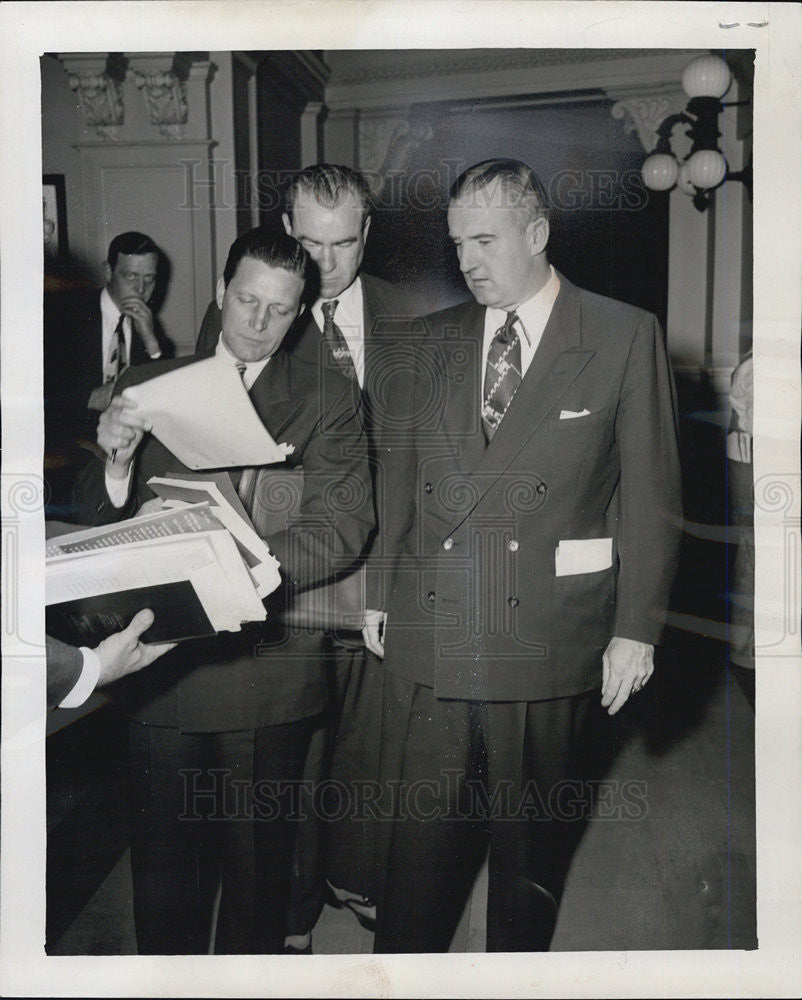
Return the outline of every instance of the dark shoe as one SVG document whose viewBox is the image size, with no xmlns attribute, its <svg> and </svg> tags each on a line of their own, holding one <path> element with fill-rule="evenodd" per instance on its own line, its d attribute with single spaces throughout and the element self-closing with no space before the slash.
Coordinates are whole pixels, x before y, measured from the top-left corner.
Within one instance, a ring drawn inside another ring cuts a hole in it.
<svg viewBox="0 0 802 1000">
<path fill-rule="evenodd" d="M 369 931 L 374 932 L 376 928 L 376 918 L 363 910 L 375 909 L 376 901 L 364 896 L 339 898 L 330 883 L 326 882 L 326 903 L 336 909 L 346 908 L 351 910 L 362 927 Z"/>
</svg>

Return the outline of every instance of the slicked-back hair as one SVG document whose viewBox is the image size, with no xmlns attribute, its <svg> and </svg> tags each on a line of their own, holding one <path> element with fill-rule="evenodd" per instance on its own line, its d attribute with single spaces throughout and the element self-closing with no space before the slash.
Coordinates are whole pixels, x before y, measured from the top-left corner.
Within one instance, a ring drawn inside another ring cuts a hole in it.
<svg viewBox="0 0 802 1000">
<path fill-rule="evenodd" d="M 319 163 L 305 168 L 294 177 L 285 195 L 285 207 L 288 217 L 292 220 L 294 202 L 299 191 L 309 192 L 323 208 L 332 209 L 337 208 L 350 193 L 361 204 L 363 225 L 369 215 L 372 207 L 371 195 L 367 182 L 362 174 L 346 166 L 326 163 Z"/>
<path fill-rule="evenodd" d="M 152 253 L 159 257 L 160 253 L 159 248 L 152 238 L 145 234 L 135 231 L 128 231 L 114 237 L 109 246 L 107 257 L 107 261 L 111 269 L 114 270 L 119 254 L 132 255 L 141 255 Z"/>
<path fill-rule="evenodd" d="M 296 274 L 305 280 L 308 261 L 308 254 L 297 240 L 284 233 L 275 233 L 261 226 L 252 229 L 238 237 L 231 245 L 223 274 L 224 284 L 227 288 L 241 260 L 246 257 L 256 259 L 274 268 L 281 268 Z"/>
<path fill-rule="evenodd" d="M 514 159 L 503 159 L 499 158 L 483 161 L 469 168 L 458 177 L 452 186 L 449 195 L 450 201 L 474 198 L 479 202 L 482 192 L 497 181 L 504 195 L 505 205 L 518 209 L 525 215 L 524 225 L 542 217 L 548 218 L 549 212 L 548 199 L 544 186 L 534 170 L 525 163 Z"/>
</svg>

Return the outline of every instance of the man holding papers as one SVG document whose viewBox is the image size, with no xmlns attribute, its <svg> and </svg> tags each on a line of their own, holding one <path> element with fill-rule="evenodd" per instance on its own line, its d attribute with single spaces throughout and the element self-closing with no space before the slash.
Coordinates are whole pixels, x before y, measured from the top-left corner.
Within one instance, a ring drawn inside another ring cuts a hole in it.
<svg viewBox="0 0 802 1000">
<path fill-rule="evenodd" d="M 293 827 L 290 821 L 309 738 L 327 704 L 322 634 L 283 628 L 278 616 L 292 594 L 332 578 L 358 559 L 373 526 L 366 444 L 355 386 L 339 372 L 323 369 L 280 348 L 298 313 L 308 256 L 294 238 L 254 229 L 235 240 L 216 290 L 223 330 L 215 351 L 217 382 L 205 371 L 200 417 L 185 405 L 185 436 L 191 444 L 196 423 L 214 412 L 226 421 L 231 395 L 258 415 L 259 441 L 241 431 L 236 450 L 262 462 L 285 458 L 289 467 L 304 467 L 300 514 L 264 540 L 281 565 L 282 584 L 266 600 L 267 622 L 242 626 L 242 631 L 182 643 L 155 667 L 132 678 L 123 692 L 131 718 L 131 779 L 134 821 L 132 859 L 137 940 L 140 953 L 201 953 L 208 950 L 211 907 L 220 872 L 222 884 L 214 947 L 217 953 L 274 953 L 281 952 Z M 128 517 L 155 494 L 146 483 L 152 477 L 187 472 L 198 455 L 179 437 L 174 454 L 156 436 L 162 420 L 149 413 L 146 392 L 139 404 L 118 394 L 100 420 L 98 439 L 107 461 L 91 460 L 75 489 L 85 519 L 98 525 Z M 130 370 L 119 380 L 119 391 L 176 371 L 188 376 L 196 357 Z M 253 468 L 233 468 L 231 474 L 246 508 L 253 503 Z M 171 414 L 173 425 L 181 425 L 181 409 Z M 218 467 L 227 465 L 227 453 L 219 456 Z"/>
</svg>

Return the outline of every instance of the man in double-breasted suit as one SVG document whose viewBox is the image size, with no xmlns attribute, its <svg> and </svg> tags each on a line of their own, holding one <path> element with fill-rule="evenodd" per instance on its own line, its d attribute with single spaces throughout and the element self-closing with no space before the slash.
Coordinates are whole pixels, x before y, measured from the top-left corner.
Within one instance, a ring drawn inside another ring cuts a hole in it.
<svg viewBox="0 0 802 1000">
<path fill-rule="evenodd" d="M 281 349 L 282 340 L 298 314 L 308 255 L 293 238 L 255 229 L 234 241 L 217 292 L 222 331 L 214 352 L 240 370 L 256 411 L 276 441 L 294 446 L 287 463 L 304 469 L 299 519 L 265 539 L 282 566 L 282 587 L 267 599 L 267 621 L 209 639 L 183 642 L 154 669 L 131 678 L 123 694 L 131 719 L 131 775 L 134 823 L 132 858 L 137 936 L 140 953 L 202 952 L 208 946 L 209 908 L 202 905 L 212 861 L 219 859 L 223 884 L 215 943 L 217 952 L 280 952 L 284 944 L 286 899 L 294 828 L 287 815 L 298 806 L 296 796 L 309 741 L 328 700 L 323 634 L 286 630 L 278 616 L 291 594 L 330 579 L 358 558 L 374 525 L 366 444 L 356 388 L 337 371 L 323 370 Z M 85 518 L 99 524 L 127 517 L 152 495 L 147 478 L 184 468 L 155 438 L 145 437 L 144 419 L 118 395 L 100 419 L 98 441 L 108 457 L 105 464 L 94 459 L 76 490 Z M 130 370 L 118 383 L 119 390 L 196 360 L 191 358 Z"/>
<path fill-rule="evenodd" d="M 414 445 L 398 463 L 398 492 L 411 483 L 395 527 L 402 553 L 389 603 L 384 642 L 385 683 L 382 743 L 382 791 L 395 790 L 394 821 L 388 824 L 375 946 L 378 952 L 446 951 L 489 839 L 488 951 L 547 950 L 552 936 L 581 792 L 573 762 L 578 736 L 591 699 L 614 713 L 648 681 L 667 608 L 679 539 L 680 497 L 673 384 L 657 319 L 643 311 L 578 289 L 550 266 L 546 254 L 549 226 L 544 190 L 531 168 L 515 160 L 493 160 L 472 167 L 454 183 L 448 213 L 449 232 L 473 300 L 426 318 L 416 382 Z M 380 635 L 374 630 L 371 642 L 381 653 Z"/>
</svg>

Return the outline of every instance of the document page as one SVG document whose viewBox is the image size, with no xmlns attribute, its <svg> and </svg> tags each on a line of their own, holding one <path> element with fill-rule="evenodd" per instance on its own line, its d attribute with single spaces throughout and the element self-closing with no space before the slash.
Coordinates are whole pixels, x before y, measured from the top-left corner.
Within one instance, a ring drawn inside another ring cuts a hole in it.
<svg viewBox="0 0 802 1000">
<path fill-rule="evenodd" d="M 264 465 L 283 461 L 286 453 L 272 438 L 260 419 L 235 368 L 217 356 L 193 363 L 124 390 L 123 395 L 136 401 L 140 412 L 150 423 L 152 433 L 188 468 L 201 469 Z"/>
</svg>

